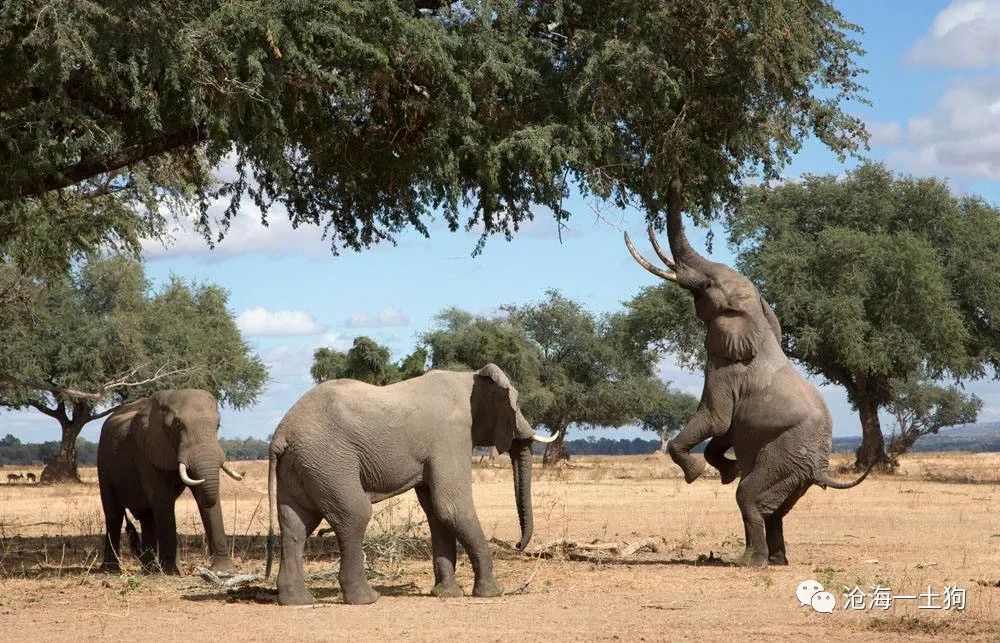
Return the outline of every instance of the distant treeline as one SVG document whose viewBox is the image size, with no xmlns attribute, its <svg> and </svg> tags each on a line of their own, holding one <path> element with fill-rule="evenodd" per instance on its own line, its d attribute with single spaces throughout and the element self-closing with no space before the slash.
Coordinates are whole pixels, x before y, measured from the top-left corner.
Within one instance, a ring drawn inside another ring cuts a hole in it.
<svg viewBox="0 0 1000 643">
<path fill-rule="evenodd" d="M 914 450 L 919 452 L 944 451 L 1000 452 L 1000 424 L 995 423 L 954 430 L 944 431 L 936 435 L 926 436 L 917 441 Z M 661 447 L 659 439 L 615 439 L 590 437 L 586 439 L 568 440 L 566 444 L 568 452 L 573 455 L 639 455 L 652 453 Z M 42 465 L 58 453 L 60 443 L 56 441 L 37 443 L 23 443 L 17 438 L 9 434 L 0 440 L 0 465 Z M 220 443 L 228 460 L 267 460 L 269 441 L 255 438 L 240 439 L 221 439 Z M 76 442 L 79 466 L 95 466 L 96 460 L 97 444 L 82 438 Z M 837 452 L 852 452 L 860 445 L 860 437 L 833 439 L 833 450 Z M 536 445 L 536 453 L 541 454 L 544 450 L 544 445 Z M 703 450 L 702 444 L 695 451 Z"/>
</svg>

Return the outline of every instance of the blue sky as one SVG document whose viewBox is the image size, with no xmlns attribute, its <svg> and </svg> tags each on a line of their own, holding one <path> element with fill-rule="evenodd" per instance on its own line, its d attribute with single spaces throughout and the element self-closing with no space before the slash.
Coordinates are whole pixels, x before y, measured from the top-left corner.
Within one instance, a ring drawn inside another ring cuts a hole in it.
<svg viewBox="0 0 1000 643">
<path fill-rule="evenodd" d="M 229 236 L 213 251 L 188 230 L 177 230 L 173 244 L 166 248 L 156 242 L 146 245 L 147 273 L 157 286 L 173 275 L 220 284 L 230 292 L 230 305 L 249 341 L 269 365 L 272 380 L 256 407 L 239 412 L 224 409 L 221 433 L 228 437 L 267 436 L 290 406 L 312 385 L 308 373 L 313 349 L 320 346 L 348 347 L 355 336 L 365 334 L 391 347 L 395 358 L 407 354 L 438 311 L 452 305 L 474 312 L 488 312 L 503 304 L 538 301 L 546 289 L 556 288 L 597 312 L 611 311 L 656 279 L 635 265 L 622 245 L 620 227 L 642 237 L 642 216 L 636 212 L 614 212 L 578 198 L 569 203 L 575 215 L 559 241 L 555 222 L 544 210 L 511 242 L 492 237 L 480 257 L 470 257 L 478 236 L 473 233 L 450 233 L 440 224 L 432 226 L 430 240 L 408 232 L 393 246 L 387 244 L 359 254 L 331 255 L 317 228 L 292 229 L 280 211 L 270 215 L 270 228 L 262 227 L 250 207 L 234 224 Z M 847 0 L 837 3 L 846 17 L 866 30 L 861 37 L 870 106 L 854 105 L 849 108 L 866 120 L 873 135 L 869 156 L 901 172 L 946 177 L 956 191 L 974 193 L 1000 205 L 1000 0 L 881 2 Z M 38 413 L 16 412 L 0 415 L 0 431 L 33 441 L 58 439 L 58 425 Z M 806 173 L 839 173 L 849 168 L 820 145 L 808 142 L 785 173 L 790 179 Z M 839 386 L 823 386 L 838 436 L 861 434 L 858 420 Z M 981 420 L 1000 420 L 1000 384 L 981 382 L 967 386 L 986 401 Z M 660 373 L 678 387 L 699 395 L 702 374 L 683 371 L 666 359 Z M 599 435 L 654 437 L 632 428 Z M 723 243 L 715 243 L 713 259 L 732 260 Z M 96 440 L 100 421 L 85 427 L 83 436 Z M 691 236 L 703 248 L 704 231 L 692 231 Z"/>
</svg>

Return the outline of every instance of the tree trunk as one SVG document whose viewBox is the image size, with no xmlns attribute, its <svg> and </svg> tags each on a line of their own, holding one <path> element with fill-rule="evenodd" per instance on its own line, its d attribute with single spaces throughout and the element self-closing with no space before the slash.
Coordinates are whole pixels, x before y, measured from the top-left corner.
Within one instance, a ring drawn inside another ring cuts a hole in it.
<svg viewBox="0 0 1000 643">
<path fill-rule="evenodd" d="M 543 458 L 543 466 L 552 466 L 561 461 L 569 461 L 570 455 L 565 446 L 566 427 L 564 426 L 558 429 L 558 438 L 553 442 L 547 445 Z"/>
<path fill-rule="evenodd" d="M 856 460 L 854 466 L 857 471 L 865 471 L 872 462 L 879 463 L 878 467 L 885 468 L 889 462 L 886 457 L 884 437 L 882 432 L 878 415 L 878 404 L 870 400 L 863 399 L 856 402 L 862 427 L 862 443 L 856 452 Z"/>
<path fill-rule="evenodd" d="M 81 405 L 74 408 L 73 419 L 64 416 L 58 418 L 62 429 L 62 437 L 59 451 L 55 458 L 46 464 L 41 473 L 40 482 L 44 483 L 81 482 L 77 467 L 76 441 L 83 427 L 90 419 L 89 406 Z"/>
</svg>

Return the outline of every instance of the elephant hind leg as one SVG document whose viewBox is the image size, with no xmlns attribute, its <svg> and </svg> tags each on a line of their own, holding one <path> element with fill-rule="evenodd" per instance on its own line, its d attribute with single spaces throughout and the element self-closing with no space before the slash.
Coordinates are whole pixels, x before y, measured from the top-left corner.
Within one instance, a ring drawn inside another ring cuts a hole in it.
<svg viewBox="0 0 1000 643">
<path fill-rule="evenodd" d="M 445 527 L 456 536 L 468 555 L 475 575 L 473 595 L 479 597 L 499 596 L 504 592 L 496 582 L 493 571 L 492 553 L 487 542 L 476 513 L 466 477 L 466 488 L 455 494 L 455 484 L 448 481 L 442 481 L 435 485 L 432 479 L 430 487 L 432 503 L 438 517 Z"/>
<path fill-rule="evenodd" d="M 765 519 L 766 536 L 769 554 L 769 563 L 773 565 L 788 565 L 783 534 L 783 518 L 810 487 L 810 483 L 803 483 L 788 496 L 775 512 Z"/>
<path fill-rule="evenodd" d="M 357 488 L 351 489 L 339 488 L 337 496 L 329 506 L 323 508 L 324 516 L 333 528 L 338 541 L 341 557 L 340 568 L 338 577 L 345 602 L 349 604 L 367 604 L 374 603 L 380 595 L 371 587 L 366 577 L 365 560 L 363 549 L 363 538 L 373 512 L 371 501 L 358 482 Z"/>
<path fill-rule="evenodd" d="M 425 486 L 419 484 L 415 489 L 420 504 L 427 517 L 432 539 L 433 563 L 435 582 L 431 594 L 440 598 L 451 597 L 461 597 L 465 594 L 455 579 L 455 569 L 457 553 L 456 536 L 440 519 L 434 509 L 429 489 Z"/>
<path fill-rule="evenodd" d="M 304 551 L 306 540 L 322 519 L 317 513 L 310 511 L 287 499 L 279 499 L 278 516 L 281 540 L 280 566 L 277 580 L 279 605 L 310 605 L 314 603 L 314 598 L 307 588 L 304 579 Z"/>
</svg>

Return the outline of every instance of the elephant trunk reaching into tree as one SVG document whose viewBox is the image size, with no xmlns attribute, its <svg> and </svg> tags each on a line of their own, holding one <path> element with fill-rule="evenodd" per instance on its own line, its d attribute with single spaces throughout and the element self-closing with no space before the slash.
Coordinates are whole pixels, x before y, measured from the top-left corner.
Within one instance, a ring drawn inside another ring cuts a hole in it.
<svg viewBox="0 0 1000 643">
<path fill-rule="evenodd" d="M 650 226 L 648 233 L 651 246 L 669 270 L 655 267 L 638 253 L 626 233 L 625 244 L 636 261 L 648 271 L 681 287 L 693 294 L 696 316 L 707 326 L 704 392 L 697 411 L 681 432 L 668 443 L 668 452 L 690 484 L 702 474 L 706 462 L 719 469 L 723 484 L 741 477 L 736 496 L 746 531 L 744 562 L 756 565 L 787 564 L 781 520 L 812 484 L 842 489 L 856 485 L 867 476 L 868 471 L 850 484 L 833 481 L 826 472 L 832 441 L 832 420 L 820 392 L 795 370 L 781 349 L 781 329 L 777 317 L 750 281 L 725 264 L 713 262 L 696 253 L 687 240 L 682 221 L 681 179 L 673 178 L 667 192 L 667 228 L 672 257 L 661 249 Z M 692 447 L 708 439 L 704 461 L 690 454 Z M 723 455 L 732 446 L 736 462 Z"/>
</svg>

